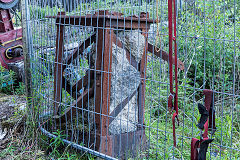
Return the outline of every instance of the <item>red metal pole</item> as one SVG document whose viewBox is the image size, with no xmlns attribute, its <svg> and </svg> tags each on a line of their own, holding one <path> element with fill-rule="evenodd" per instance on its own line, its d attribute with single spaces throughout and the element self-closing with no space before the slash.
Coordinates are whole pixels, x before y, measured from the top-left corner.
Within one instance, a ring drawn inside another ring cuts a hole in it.
<svg viewBox="0 0 240 160">
<path fill-rule="evenodd" d="M 173 41 L 172 32 L 172 0 L 168 0 L 168 16 L 169 32 L 169 71 L 170 87 L 170 93 L 173 94 L 173 80 L 172 65 L 172 39 Z"/>
<path fill-rule="evenodd" d="M 177 73 L 178 71 L 176 66 L 175 68 L 175 75 L 174 73 L 175 79 L 175 94 L 173 91 L 173 69 L 172 50 L 172 43 L 174 40 L 174 49 L 175 55 L 174 60 L 177 67 L 177 52 L 176 33 L 176 5 L 175 0 L 168 0 L 168 12 L 169 30 L 169 70 L 170 88 L 170 95 L 168 101 L 168 107 L 170 110 L 171 111 L 173 107 L 175 111 L 175 112 L 172 117 L 173 129 L 173 135 L 174 145 L 176 148 L 176 143 L 175 124 L 175 119 L 178 118 L 178 84 Z M 172 15 L 172 5 L 174 5 L 174 14 L 172 18 Z M 173 27 L 172 25 L 173 21 L 172 21 L 174 18 L 174 38 L 173 35 Z M 174 107 L 172 101 L 174 98 Z"/>
</svg>

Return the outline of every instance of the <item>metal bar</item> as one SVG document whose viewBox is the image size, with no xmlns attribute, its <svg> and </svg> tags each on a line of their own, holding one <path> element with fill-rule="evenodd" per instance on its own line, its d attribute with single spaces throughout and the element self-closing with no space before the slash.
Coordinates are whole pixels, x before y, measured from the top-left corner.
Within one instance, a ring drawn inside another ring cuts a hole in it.
<svg viewBox="0 0 240 160">
<path fill-rule="evenodd" d="M 112 40 L 113 42 L 112 33 L 113 32 L 112 30 L 108 28 L 109 29 L 105 29 L 104 47 L 103 60 L 103 72 L 104 70 L 103 77 L 103 82 L 102 80 L 103 90 L 102 89 L 103 95 L 102 100 L 103 102 L 101 114 L 109 115 L 110 108 L 110 104 L 111 86 L 111 80 L 112 62 Z M 101 125 L 102 135 L 104 136 L 108 135 L 109 117 L 103 116 L 102 117 L 102 127 Z"/>
<path fill-rule="evenodd" d="M 98 29 L 97 41 L 96 58 L 96 59 L 95 77 L 96 77 L 95 83 L 96 87 L 95 96 L 95 112 L 97 113 L 101 113 L 101 109 L 102 103 L 101 99 L 102 97 L 102 87 L 101 82 L 102 76 L 100 71 L 102 68 L 102 59 L 103 55 L 102 51 L 103 47 L 103 31 L 102 29 Z M 95 117 L 96 125 L 99 132 L 100 130 L 101 120 L 100 115 L 96 114 Z M 101 22 L 100 20 L 99 23 Z"/>
<path fill-rule="evenodd" d="M 80 145 L 67 140 L 66 139 L 62 139 L 62 141 L 68 145 L 70 145 L 70 146 L 79 150 L 81 150 L 96 156 L 107 160 L 117 160 L 117 159 L 102 153 L 91 149 Z M 56 139 L 58 137 L 53 134 L 49 132 L 42 127 L 41 128 L 41 124 L 40 127 L 39 127 L 42 133 L 46 135 L 50 138 L 52 138 Z"/>
<path fill-rule="evenodd" d="M 117 38 L 115 33 L 111 33 L 113 34 L 113 43 L 115 43 L 118 47 L 123 48 L 125 49 L 127 58 L 129 62 L 133 67 L 137 69 L 138 63 L 135 59 L 123 45 L 121 41 L 120 42 L 119 38 Z"/>
<path fill-rule="evenodd" d="M 209 119 L 208 123 L 209 121 L 208 128 L 211 129 L 212 129 L 212 134 L 214 134 L 216 130 L 215 121 L 215 111 L 213 109 L 213 104 L 214 106 L 213 101 L 214 101 L 213 98 L 214 98 L 213 95 L 213 91 L 211 90 L 205 89 L 203 92 L 203 93 L 205 96 L 205 106 L 207 109 L 209 113 Z"/>
<path fill-rule="evenodd" d="M 94 92 L 94 88 L 93 87 L 89 89 L 88 89 L 81 94 L 81 96 L 79 96 L 75 103 L 72 104 L 72 106 L 67 108 L 64 113 L 65 114 L 63 114 L 59 116 L 55 116 L 53 117 L 57 120 L 60 120 L 60 118 L 62 122 L 64 122 L 67 120 L 64 118 L 71 119 L 71 117 L 75 116 L 77 111 L 77 108 L 75 107 L 71 107 L 73 106 L 78 106 L 80 108 L 84 108 L 86 106 L 88 98 L 92 97 Z"/>
<path fill-rule="evenodd" d="M 150 22 L 149 24 L 148 22 L 146 27 L 146 23 L 139 23 L 139 21 L 136 21 L 132 20 L 132 21 L 126 17 L 124 18 L 126 19 L 119 19 L 117 20 L 111 19 L 111 25 L 110 23 L 108 24 L 107 22 L 106 26 L 109 27 L 117 28 L 126 30 L 139 29 L 139 28 L 147 30 L 150 26 Z M 146 18 L 145 21 L 143 22 L 146 22 Z"/>
<path fill-rule="evenodd" d="M 60 103 L 61 103 L 62 97 L 62 80 L 63 70 L 62 66 L 63 61 L 64 41 L 63 43 L 64 35 L 64 26 L 62 25 L 57 25 L 57 30 L 56 47 L 55 63 L 54 70 L 54 115 L 57 115 Z M 65 14 L 64 12 L 62 13 L 57 13 L 60 14 Z"/>
<path fill-rule="evenodd" d="M 169 73 L 170 89 L 170 93 L 173 94 L 174 94 L 173 89 L 173 72 L 172 61 L 173 63 L 172 54 L 172 46 L 173 36 L 172 32 L 173 28 L 172 23 L 172 0 L 168 0 L 168 23 L 169 39 Z M 171 107 L 173 106 L 169 106 L 169 108 Z"/>
<path fill-rule="evenodd" d="M 85 76 L 81 79 L 75 84 L 72 86 L 72 90 L 76 92 L 77 92 L 83 88 L 84 87 L 88 85 L 88 81 L 89 77 L 91 82 L 91 80 L 90 76 L 91 77 L 93 78 L 94 74 L 95 73 L 91 70 L 90 70 L 86 71 L 86 72 Z"/>
<path fill-rule="evenodd" d="M 73 96 L 74 99 L 75 97 L 76 92 L 80 91 L 83 88 L 88 85 L 88 83 L 89 77 L 93 77 L 94 75 L 94 71 L 90 70 L 88 70 L 85 72 L 85 76 L 75 83 L 73 86 L 68 83 L 70 82 L 66 82 L 66 91 Z M 67 80 L 63 77 L 62 77 L 64 82 Z M 62 86 L 65 87 L 65 85 L 63 82 Z M 73 92 L 73 94 L 70 93 Z M 90 83 L 89 85 L 91 85 Z M 91 79 L 90 80 L 91 82 Z"/>
<path fill-rule="evenodd" d="M 161 50 L 155 46 L 151 45 L 153 44 L 148 43 L 148 51 L 155 54 L 156 56 L 163 59 L 163 60 L 168 62 L 169 58 L 169 57 L 168 53 L 162 50 Z M 177 62 L 177 66 L 180 70 L 184 70 L 185 66 L 184 68 L 184 63 L 180 60 L 178 58 Z M 173 61 L 173 64 L 176 65 L 175 61 L 175 57 L 172 57 Z"/>
<path fill-rule="evenodd" d="M 85 17 L 81 17 L 73 16 L 75 17 L 67 16 L 56 17 L 54 16 L 49 16 L 46 18 L 57 18 L 56 21 L 57 24 L 63 24 L 80 25 L 87 26 L 102 27 L 102 26 L 97 25 L 97 20 L 102 21 L 106 21 L 106 27 L 116 28 L 123 29 L 137 29 L 142 28 L 146 29 L 150 27 L 151 20 L 148 20 L 149 23 L 148 23 L 146 28 L 146 23 L 139 23 L 139 18 L 137 18 L 131 19 L 130 17 L 120 18 L 114 18 L 112 15 L 111 20 L 111 24 L 109 23 L 110 21 L 110 17 L 104 17 L 100 15 L 99 16 Z M 146 22 L 146 19 L 140 19 L 140 21 L 145 22 Z M 83 19 L 86 19 L 86 21 L 81 20 Z"/>
<path fill-rule="evenodd" d="M 109 125 L 109 117 L 110 105 L 111 85 L 111 80 L 112 60 L 112 44 L 113 40 L 112 35 L 113 37 L 112 31 L 109 27 L 103 31 L 103 43 L 102 47 L 104 45 L 102 58 L 103 62 L 102 61 L 103 66 L 101 67 L 103 71 L 100 86 L 98 81 L 97 83 L 97 87 L 101 86 L 101 90 L 100 99 L 102 102 L 102 104 L 98 110 L 100 109 L 100 115 L 97 117 L 100 119 L 96 119 L 96 123 L 100 121 L 100 126 L 98 126 L 100 130 L 98 131 L 99 133 L 100 143 L 99 150 L 103 153 L 107 154 L 108 155 L 112 155 L 113 150 L 111 137 L 109 137 L 108 129 Z M 99 48 L 98 48 L 98 52 L 101 49 Z"/>
<path fill-rule="evenodd" d="M 123 109 L 128 103 L 132 98 L 135 94 L 136 96 L 137 91 L 135 91 L 132 93 L 133 94 L 129 96 L 123 100 L 120 104 L 116 106 L 112 112 L 110 114 L 109 124 L 114 120 Z"/>
<path fill-rule="evenodd" d="M 107 21 L 111 19 L 111 25 L 113 21 L 113 24 L 111 28 L 115 28 L 115 22 L 119 21 L 119 22 L 123 23 L 121 22 L 128 21 L 124 23 L 128 23 L 131 24 L 131 22 L 134 23 L 138 24 L 140 21 L 140 27 L 137 28 L 137 27 L 135 24 L 132 29 L 145 28 L 146 28 L 146 17 L 139 18 L 138 16 L 132 17 L 134 16 L 124 17 L 123 17 L 111 15 L 104 14 L 106 15 L 100 15 L 103 13 L 98 14 L 98 12 L 97 11 L 94 15 L 78 16 L 68 16 L 64 15 L 52 16 L 46 16 L 46 18 L 55 18 L 57 23 L 63 22 L 63 24 L 81 25 L 86 26 L 91 26 L 89 25 L 95 26 L 96 25 L 96 21 L 97 19 L 101 20 L 105 19 L 105 21 Z M 147 21 L 149 24 L 155 22 L 151 19 L 148 19 L 147 17 Z M 106 26 L 110 27 L 110 23 L 106 23 L 108 24 Z M 86 22 L 82 21 L 82 19 L 86 19 Z M 66 21 L 64 24 L 64 18 Z M 130 29 L 131 29 L 131 27 L 127 27 Z M 93 20 L 91 23 L 91 25 L 90 22 L 92 20 Z M 141 25 L 142 24 L 144 25 Z"/>
<path fill-rule="evenodd" d="M 141 81 L 139 89 L 139 93 L 138 97 L 139 102 L 138 107 L 138 122 L 143 128 L 144 120 L 145 104 L 145 100 L 146 84 L 146 76 L 147 60 L 148 43 L 147 41 L 148 33 L 147 35 L 148 30 L 142 29 L 143 33 L 143 34 L 145 37 L 145 47 L 143 52 L 144 52 L 140 63 L 140 67 Z"/>
<path fill-rule="evenodd" d="M 84 50 L 88 47 L 94 42 L 96 41 L 96 33 L 93 34 L 87 39 L 83 42 L 82 43 L 80 46 L 74 49 L 73 54 L 70 54 L 67 58 L 67 64 L 69 64 L 73 61 L 72 60 L 76 59 L 80 52 L 80 55 L 82 55 Z"/>
</svg>

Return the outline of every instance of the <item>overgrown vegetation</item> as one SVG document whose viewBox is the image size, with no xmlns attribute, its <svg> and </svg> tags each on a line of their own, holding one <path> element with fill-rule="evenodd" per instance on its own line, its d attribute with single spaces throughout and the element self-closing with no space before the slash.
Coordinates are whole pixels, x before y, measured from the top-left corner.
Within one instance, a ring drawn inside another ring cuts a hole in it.
<svg viewBox="0 0 240 160">
<path fill-rule="evenodd" d="M 240 155 L 237 149 L 240 147 L 240 141 L 238 137 L 240 136 L 240 100 L 239 96 L 240 64 L 239 56 L 240 50 L 240 28 L 239 24 L 240 18 L 240 4 L 239 0 L 234 2 L 229 0 L 221 1 L 205 1 L 201 0 L 191 4 L 184 1 L 178 13 L 178 48 L 179 58 L 185 63 L 185 71 L 179 71 L 179 125 L 176 130 L 177 136 L 177 148 L 173 148 L 172 133 L 172 126 L 171 115 L 168 111 L 167 106 L 167 98 L 169 93 L 168 64 L 150 54 L 149 55 L 147 74 L 145 122 L 146 128 L 146 134 L 149 141 L 149 148 L 145 153 L 149 159 L 172 159 L 173 156 L 179 159 L 189 159 L 190 155 L 190 151 L 191 137 L 199 138 L 199 130 L 196 125 L 200 117 L 197 108 L 197 103 L 203 103 L 202 89 L 211 89 L 215 91 L 215 99 L 216 121 L 217 130 L 213 137 L 215 142 L 210 146 L 207 156 L 216 159 L 237 159 Z M 0 157 L 4 157 L 10 155 L 16 158 L 22 157 L 29 158 L 33 155 L 37 158 L 42 159 L 46 158 L 63 159 L 94 159 L 89 155 L 72 151 L 70 146 L 64 147 L 62 139 L 65 137 L 60 130 L 53 133 L 58 137 L 50 140 L 45 136 L 37 134 L 39 131 L 36 123 L 31 119 L 28 126 L 34 126 L 35 130 L 29 138 L 36 137 L 35 141 L 40 139 L 40 143 L 32 142 L 32 144 L 39 144 L 33 152 L 29 149 L 22 148 L 23 152 L 16 157 L 15 151 L 17 150 L 19 143 L 14 142 L 10 143 L 8 148 L 1 153 Z M 144 3 L 140 6 L 134 7 L 132 2 L 124 2 L 102 1 L 100 2 L 94 2 L 84 3 L 79 6 L 76 11 L 67 14 L 78 14 L 84 15 L 91 12 L 97 8 L 108 9 L 124 13 L 126 16 L 136 14 L 148 10 L 151 18 L 155 18 L 156 10 L 152 1 L 150 4 Z M 49 23 L 50 27 L 55 24 L 44 18 L 48 15 L 56 15 L 58 11 L 63 10 L 55 7 L 40 7 L 30 6 L 30 15 L 32 19 L 39 19 L 45 23 Z M 161 23 L 160 27 L 161 35 L 156 38 L 160 38 L 162 43 L 157 45 L 168 52 L 168 26 L 163 24 L 167 21 L 167 6 L 162 5 L 158 11 Z M 6 75 L 13 77 L 14 73 L 5 70 L 1 67 L 0 84 L 0 92 L 11 93 L 11 87 L 6 85 L 15 79 L 9 79 L 6 84 Z M 48 41 L 53 41 L 56 39 L 48 39 L 46 32 L 37 32 L 36 28 L 34 38 L 34 44 L 49 45 Z M 35 95 L 36 102 L 43 102 L 34 104 L 36 112 L 46 109 L 42 107 L 42 103 L 50 103 L 41 96 Z M 53 62 L 53 58 L 51 57 L 44 62 L 49 64 L 42 66 L 42 71 L 52 71 L 50 62 Z M 40 73 L 42 82 L 46 80 L 50 85 L 52 78 Z M 45 98 L 49 93 L 45 93 L 46 89 L 53 86 L 44 86 L 47 88 L 39 87 L 37 91 L 44 94 Z M 42 152 L 39 148 L 48 151 L 48 157 Z M 20 95 L 23 85 L 19 87 L 20 91 L 16 90 Z M 67 93 L 63 92 L 64 97 L 69 97 Z M 35 114 L 35 120 L 38 118 Z M 48 31 L 52 31 L 49 27 Z"/>
<path fill-rule="evenodd" d="M 200 131 L 196 126 L 200 117 L 197 108 L 197 103 L 203 103 L 202 89 L 211 89 L 216 92 L 215 97 L 216 122 L 217 130 L 214 135 L 210 135 L 215 139 L 213 143 L 209 148 L 207 156 L 216 159 L 227 159 L 230 157 L 234 159 L 238 158 L 240 153 L 229 148 L 238 148 L 240 144 L 238 138 L 240 133 L 239 118 L 240 115 L 238 111 L 240 104 L 239 97 L 235 97 L 231 94 L 239 94 L 239 69 L 240 63 L 239 59 L 240 47 L 239 39 L 240 35 L 238 22 L 240 17 L 239 12 L 239 3 L 234 5 L 232 1 L 199 1 L 190 5 L 186 3 L 178 13 L 178 51 L 180 59 L 185 63 L 185 71 L 179 71 L 179 114 L 179 125 L 176 130 L 177 135 L 177 148 L 173 148 L 172 133 L 172 127 L 171 114 L 169 114 L 167 107 L 168 85 L 158 82 L 168 82 L 168 74 L 167 70 L 168 66 L 159 60 L 154 59 L 148 63 L 148 78 L 150 79 L 147 83 L 147 100 L 146 125 L 152 127 L 146 130 L 150 141 L 150 147 L 149 154 L 152 159 L 166 159 L 174 157 L 179 158 L 189 159 L 190 155 L 190 151 L 191 137 L 195 137 L 199 138 Z M 162 40 L 164 44 L 163 49 L 168 50 L 167 37 L 161 36 Z M 168 28 L 163 26 L 163 32 L 167 33 Z M 166 68 L 165 72 L 162 68 Z"/>
<path fill-rule="evenodd" d="M 24 95 L 25 86 L 24 85 L 21 81 L 19 84 L 16 80 L 16 76 L 14 72 L 10 70 L 10 71 L 1 66 L 0 67 L 0 92 L 2 93 L 9 94 L 13 94 Z"/>
<path fill-rule="evenodd" d="M 0 92 L 4 93 L 8 93 L 11 92 L 12 88 L 11 87 L 13 83 L 14 72 L 10 71 L 8 71 L 4 68 L 1 65 L 0 68 Z"/>
</svg>

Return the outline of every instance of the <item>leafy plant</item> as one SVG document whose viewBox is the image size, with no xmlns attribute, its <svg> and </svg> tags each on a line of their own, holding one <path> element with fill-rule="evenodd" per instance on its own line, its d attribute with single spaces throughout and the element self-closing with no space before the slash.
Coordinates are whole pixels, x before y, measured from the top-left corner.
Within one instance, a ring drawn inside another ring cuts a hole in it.
<svg viewBox="0 0 240 160">
<path fill-rule="evenodd" d="M 64 144 L 65 143 L 61 140 L 66 137 L 63 135 L 62 136 L 62 131 L 58 131 L 60 130 L 57 131 L 52 134 L 54 134 L 58 137 L 54 138 L 53 137 L 50 141 L 49 149 L 50 147 L 52 151 L 51 151 L 49 156 L 52 157 L 61 157 L 61 153 L 59 152 L 60 146 L 61 148 Z"/>
<path fill-rule="evenodd" d="M 14 71 L 5 69 L 4 67 L 0 66 L 0 92 L 2 93 L 9 94 L 13 94 L 24 95 L 25 93 L 25 87 L 24 83 L 20 82 L 18 83 L 20 84 L 16 84 L 19 82 L 16 82 L 16 75 Z"/>
<path fill-rule="evenodd" d="M 13 71 L 9 71 L 4 68 L 5 67 L 0 66 L 0 92 L 5 93 L 10 93 L 12 90 L 12 86 L 14 83 L 15 78 L 14 77 L 15 73 Z"/>
</svg>

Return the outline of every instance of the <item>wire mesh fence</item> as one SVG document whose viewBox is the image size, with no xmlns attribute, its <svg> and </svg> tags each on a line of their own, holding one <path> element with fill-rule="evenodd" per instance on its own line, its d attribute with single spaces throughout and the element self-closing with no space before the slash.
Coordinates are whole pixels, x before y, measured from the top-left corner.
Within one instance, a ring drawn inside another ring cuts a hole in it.
<svg viewBox="0 0 240 160">
<path fill-rule="evenodd" d="M 38 125 L 42 134 L 51 138 L 56 138 L 60 135 L 64 142 L 76 149 L 89 152 L 95 156 L 108 159 L 190 159 L 200 159 L 206 155 L 207 159 L 237 159 L 239 155 L 239 115 L 240 104 L 239 85 L 240 71 L 239 51 L 240 47 L 239 18 L 239 1 L 210 1 L 206 0 L 192 1 L 185 0 L 173 1 L 160 0 L 152 1 L 115 1 L 109 0 L 101 1 L 63 0 L 30 0 L 25 2 L 27 22 L 27 27 L 32 85 L 33 109 L 37 117 Z"/>
</svg>

